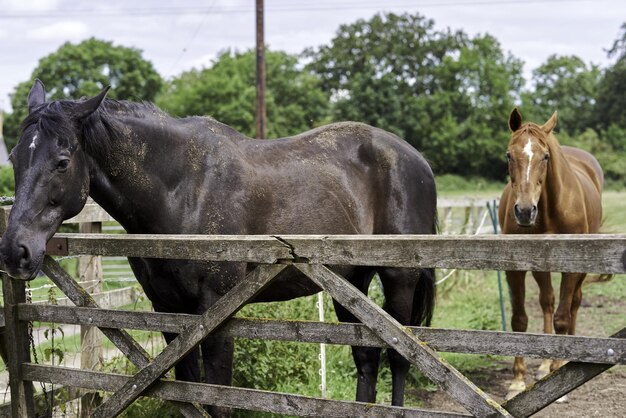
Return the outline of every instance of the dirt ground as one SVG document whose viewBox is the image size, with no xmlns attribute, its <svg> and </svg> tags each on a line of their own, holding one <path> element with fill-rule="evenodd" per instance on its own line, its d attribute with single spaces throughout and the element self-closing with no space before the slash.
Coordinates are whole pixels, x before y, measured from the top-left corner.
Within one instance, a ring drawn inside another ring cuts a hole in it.
<svg viewBox="0 0 626 418">
<path fill-rule="evenodd" d="M 619 418 L 626 417 L 626 366 L 617 366 L 598 376 L 569 394 L 569 401 L 565 403 L 553 403 L 533 416 L 535 417 L 552 418 L 581 418 L 586 417 Z M 510 370 L 511 366 L 509 362 L 498 362 L 496 367 L 480 370 L 473 374 L 466 376 L 473 382 L 500 403 L 503 402 L 512 373 Z M 445 393 L 439 390 L 434 392 L 421 391 L 411 394 L 424 401 L 424 408 L 429 409 L 451 412 L 467 413 L 464 409 Z M 539 366 L 540 360 L 531 359 L 527 362 L 531 371 Z M 533 380 L 529 377 L 526 382 L 530 384 Z"/>
<path fill-rule="evenodd" d="M 583 418 L 588 417 L 617 418 L 626 417 L 626 365 L 620 365 L 612 368 L 571 392 L 567 403 L 553 403 L 533 416 L 535 417 L 550 418 Z M 626 326 L 622 316 L 626 312 L 625 295 L 590 295 L 583 298 L 583 305 L 579 313 L 578 329 L 577 334 L 587 336 L 607 336 Z M 499 360 L 494 362 L 493 367 L 478 370 L 467 376 L 473 382 L 496 400 L 502 403 L 512 376 L 512 361 Z M 420 391 L 409 395 L 424 400 L 424 408 L 443 411 L 468 413 L 444 392 L 438 390 L 434 392 Z M 539 332 L 540 320 L 539 314 L 540 309 L 533 292 L 531 290 L 526 303 L 529 319 L 529 331 Z M 526 380 L 527 385 L 534 382 L 533 375 L 542 360 L 536 359 L 527 359 L 528 373 Z M 626 279 L 626 276 L 617 276 L 614 280 Z M 613 315 L 622 321 L 611 320 Z M 600 284 L 594 284 L 590 286 L 603 286 Z"/>
</svg>

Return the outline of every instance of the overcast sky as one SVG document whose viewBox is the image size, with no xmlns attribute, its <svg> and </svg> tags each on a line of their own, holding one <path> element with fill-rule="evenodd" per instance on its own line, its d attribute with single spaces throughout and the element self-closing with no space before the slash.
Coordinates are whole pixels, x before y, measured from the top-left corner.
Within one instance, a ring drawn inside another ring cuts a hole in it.
<svg viewBox="0 0 626 418">
<path fill-rule="evenodd" d="M 255 46 L 255 29 L 254 0 L 179 0 L 175 2 L 160 0 L 107 0 L 99 2 L 71 0 L 0 0 L 0 109 L 10 110 L 10 95 L 18 83 L 29 80 L 40 58 L 55 51 L 65 42 L 77 43 L 91 37 L 142 50 L 144 58 L 152 62 L 163 77 L 169 78 L 191 68 L 209 66 L 219 51 L 230 48 L 244 51 Z M 265 40 L 270 49 L 299 54 L 303 49 L 329 43 L 341 24 L 348 24 L 382 11 L 419 13 L 434 20 L 437 28 L 463 29 L 467 34 L 489 33 L 499 40 L 504 50 L 523 60 L 527 76 L 553 54 L 578 56 L 586 62 L 606 67 L 610 63 L 605 52 L 619 35 L 621 23 L 626 22 L 626 0 L 370 0 L 265 0 Z"/>
</svg>

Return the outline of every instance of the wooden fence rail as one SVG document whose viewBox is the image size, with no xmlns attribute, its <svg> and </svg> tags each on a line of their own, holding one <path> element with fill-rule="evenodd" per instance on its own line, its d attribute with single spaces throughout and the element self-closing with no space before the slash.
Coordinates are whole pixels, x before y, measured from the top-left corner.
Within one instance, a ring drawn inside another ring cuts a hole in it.
<svg viewBox="0 0 626 418">
<path fill-rule="evenodd" d="M 13 338 L 10 349 L 11 391 L 14 418 L 29 416 L 34 412 L 29 381 L 39 381 L 114 392 L 94 413 L 94 417 L 115 416 L 139 396 L 156 396 L 176 402 L 185 416 L 205 416 L 199 403 L 303 416 L 416 416 L 458 417 L 467 415 L 410 408 L 399 408 L 211 385 L 163 381 L 159 377 L 214 330 L 228 336 L 376 346 L 391 346 L 447 392 L 474 416 L 529 416 L 559 397 L 615 364 L 626 364 L 626 328 L 609 338 L 598 338 L 403 327 L 326 265 L 379 265 L 384 266 L 589 272 L 607 274 L 626 273 L 626 235 L 492 236 L 422 236 L 418 235 L 370 236 L 203 236 L 157 235 L 57 234 L 49 243 L 43 270 L 78 307 L 32 305 L 24 301 L 22 284 L 6 277 L 4 281 L 7 330 Z M 124 256 L 259 263 L 258 268 L 203 315 L 166 314 L 95 309 L 99 305 L 51 258 L 52 254 Z M 24 354 L 26 322 L 34 320 L 98 326 L 141 369 L 134 377 L 30 364 Z M 364 325 L 313 323 L 298 321 L 259 321 L 228 318 L 286 267 L 298 268 L 362 321 Z M 499 405 L 450 365 L 440 360 L 436 351 L 445 351 L 561 358 L 571 360 L 567 365 L 508 402 Z M 153 360 L 122 328 L 176 332 L 180 335 Z"/>
<path fill-rule="evenodd" d="M 54 255 L 77 255 L 82 254 L 218 261 L 236 261 L 272 264 L 282 262 L 304 262 L 310 264 L 450 268 L 492 270 L 516 270 L 578 272 L 609 274 L 626 272 L 626 235 L 511 235 L 489 236 L 377 235 L 291 235 L 277 236 L 255 235 L 161 235 L 57 234 L 48 242 L 48 253 Z"/>
<path fill-rule="evenodd" d="M 578 336 L 564 336 L 529 333 L 514 333 L 495 331 L 461 330 L 419 327 L 408 327 L 416 336 L 437 351 L 476 354 L 486 354 L 540 358 L 554 358 L 606 364 L 626 364 L 626 340 Z M 240 338 L 306 342 L 377 347 L 385 347 L 385 343 L 364 325 L 357 324 L 304 321 L 258 320 L 246 318 L 233 318 L 217 331 L 215 335 Z M 79 325 L 167 332 L 177 334 L 197 321 L 197 315 L 127 311 L 106 309 L 74 308 L 62 306 L 38 306 L 21 303 L 18 307 L 18 319 L 25 321 L 37 320 Z M 498 342 L 494 347 L 493 340 Z"/>
</svg>

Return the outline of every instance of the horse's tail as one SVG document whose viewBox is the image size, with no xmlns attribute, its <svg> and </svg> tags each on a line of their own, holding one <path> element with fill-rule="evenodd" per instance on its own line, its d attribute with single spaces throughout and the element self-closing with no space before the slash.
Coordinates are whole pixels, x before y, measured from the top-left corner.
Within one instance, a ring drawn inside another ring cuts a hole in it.
<svg viewBox="0 0 626 418">
<path fill-rule="evenodd" d="M 434 310 L 436 297 L 435 274 L 435 270 L 431 268 L 429 269 L 421 269 L 421 273 L 415 291 L 413 300 L 412 325 L 419 326 L 430 326 Z"/>
<path fill-rule="evenodd" d="M 602 283 L 607 282 L 613 279 L 614 274 L 590 274 L 585 277 L 584 284 L 598 283 Z M 613 228 L 609 226 L 608 228 L 606 225 L 607 216 L 603 216 L 601 220 L 600 227 L 600 231 L 597 233 L 604 234 L 614 233 Z"/>
<path fill-rule="evenodd" d="M 585 276 L 584 284 L 599 283 L 607 282 L 613 279 L 614 275 L 615 274 L 593 274 Z"/>
</svg>

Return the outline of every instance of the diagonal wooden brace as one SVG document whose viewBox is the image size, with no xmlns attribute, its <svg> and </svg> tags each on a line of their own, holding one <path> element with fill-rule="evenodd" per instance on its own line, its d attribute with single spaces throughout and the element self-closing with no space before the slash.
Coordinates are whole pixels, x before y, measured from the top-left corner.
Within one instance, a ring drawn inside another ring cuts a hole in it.
<svg viewBox="0 0 626 418">
<path fill-rule="evenodd" d="M 75 305 L 80 307 L 99 308 L 99 305 L 95 301 L 90 294 L 85 291 L 52 257 L 46 255 L 42 269 L 45 274 L 52 280 Z M 144 367 L 150 363 L 150 355 L 125 331 L 120 329 L 106 328 L 100 327 L 101 332 L 113 343 L 134 364 L 139 367 Z M 173 402 L 181 411 L 185 417 L 191 418 L 208 417 L 208 413 L 198 404 L 178 402 Z"/>
<path fill-rule="evenodd" d="M 417 367 L 430 379 L 442 388 L 472 414 L 481 417 L 512 417 L 509 413 L 455 369 L 439 358 L 435 352 L 361 292 L 342 277 L 323 265 L 315 264 L 293 264 L 301 271 L 326 291 L 338 302 L 347 309 L 391 347 Z"/>
<path fill-rule="evenodd" d="M 96 409 L 91 418 L 101 418 L 117 416 L 121 412 L 159 378 L 199 344 L 214 330 L 222 324 L 240 309 L 247 302 L 253 298 L 275 278 L 288 265 L 275 264 L 273 265 L 260 265 L 227 293 L 222 297 L 198 319 L 196 323 L 185 329 L 157 356 L 153 362 L 143 368 L 108 399 Z"/>
<path fill-rule="evenodd" d="M 505 402 L 502 406 L 514 416 L 521 418 L 527 417 L 532 415 L 549 405 L 553 402 L 615 365 L 612 364 L 569 362 L 557 370 L 547 376 L 516 396 Z M 626 338 L 626 328 L 623 329 L 612 335 L 611 338 Z"/>
</svg>

